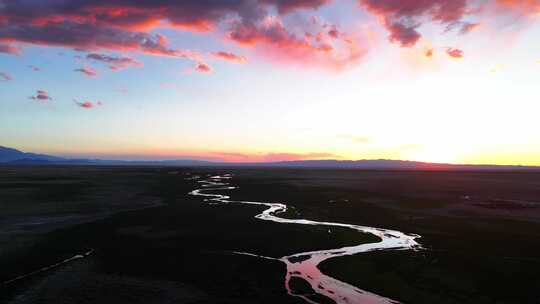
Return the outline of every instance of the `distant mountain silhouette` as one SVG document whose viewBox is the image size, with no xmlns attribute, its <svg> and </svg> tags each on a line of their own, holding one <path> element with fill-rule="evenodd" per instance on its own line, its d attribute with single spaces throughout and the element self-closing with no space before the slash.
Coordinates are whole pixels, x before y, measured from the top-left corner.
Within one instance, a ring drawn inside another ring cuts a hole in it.
<svg viewBox="0 0 540 304">
<path fill-rule="evenodd" d="M 496 165 L 473 165 L 455 164 L 433 163 L 412 161 L 400 160 L 395 160 L 380 159 L 376 160 L 309 160 L 287 161 L 268 163 L 262 163 L 259 165 L 266 165 L 272 167 L 286 167 L 309 168 L 330 168 L 353 169 L 360 169 L 401 170 L 540 170 L 540 167 L 530 166 Z"/>
<path fill-rule="evenodd" d="M 172 160 L 148 161 L 113 160 L 91 159 L 71 159 L 47 155 L 23 152 L 12 148 L 0 146 L 0 163 L 12 165 L 113 165 L 164 166 L 208 167 L 239 167 L 270 168 L 312 168 L 345 169 L 384 170 L 488 170 L 492 171 L 497 170 L 507 171 L 510 170 L 536 170 L 540 171 L 540 167 L 530 166 L 489 165 L 474 165 L 452 164 L 431 163 L 411 161 L 381 159 L 377 160 L 303 160 L 270 162 L 248 163 L 242 163 L 216 162 L 186 159 Z"/>
<path fill-rule="evenodd" d="M 5 162 L 20 161 L 24 160 L 29 161 L 59 161 L 63 160 L 63 158 L 41 154 L 27 153 L 11 148 L 0 146 L 0 162 Z"/>
</svg>

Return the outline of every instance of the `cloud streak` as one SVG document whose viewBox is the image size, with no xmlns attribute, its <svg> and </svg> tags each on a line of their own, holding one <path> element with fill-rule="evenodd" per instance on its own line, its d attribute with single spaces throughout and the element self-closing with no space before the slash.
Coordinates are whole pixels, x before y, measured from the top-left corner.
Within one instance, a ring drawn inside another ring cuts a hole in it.
<svg viewBox="0 0 540 304">
<path fill-rule="evenodd" d="M 76 105 L 81 108 L 86 109 L 91 109 L 100 106 L 102 106 L 102 104 L 99 100 L 98 102 L 86 101 L 80 102 L 76 100 L 73 100 Z"/>
<path fill-rule="evenodd" d="M 75 72 L 79 72 L 83 74 L 88 77 L 94 77 L 98 76 L 98 71 L 90 67 L 82 67 L 84 68 L 79 68 L 74 70 Z"/>
<path fill-rule="evenodd" d="M 111 56 L 103 54 L 92 53 L 87 55 L 87 59 L 107 64 L 109 68 L 114 71 L 119 71 L 131 67 L 139 67 L 143 66 L 143 63 L 132 58 L 128 57 L 121 57 Z"/>
<path fill-rule="evenodd" d="M 217 59 L 223 60 L 235 63 L 246 63 L 247 61 L 246 57 L 237 55 L 232 53 L 221 51 L 220 52 L 216 52 L 212 53 L 212 56 Z"/>
</svg>

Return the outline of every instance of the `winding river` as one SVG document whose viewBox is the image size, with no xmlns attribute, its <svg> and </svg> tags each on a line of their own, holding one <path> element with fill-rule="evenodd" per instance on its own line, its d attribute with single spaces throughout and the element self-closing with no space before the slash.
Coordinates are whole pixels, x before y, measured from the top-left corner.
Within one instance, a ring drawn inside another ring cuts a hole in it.
<svg viewBox="0 0 540 304">
<path fill-rule="evenodd" d="M 255 217 L 259 219 L 287 224 L 316 225 L 320 226 L 349 228 L 364 233 L 369 233 L 381 238 L 379 242 L 326 250 L 303 252 L 279 258 L 266 257 L 242 252 L 235 252 L 239 254 L 254 256 L 261 258 L 275 260 L 285 263 L 287 270 L 285 278 L 285 288 L 291 296 L 300 297 L 312 304 L 322 304 L 316 294 L 329 298 L 339 304 L 354 304 L 358 303 L 367 304 L 382 303 L 380 304 L 400 303 L 391 299 L 362 290 L 356 287 L 323 274 L 317 267 L 321 262 L 331 258 L 379 250 L 417 250 L 421 248 L 420 244 L 415 241 L 420 236 L 393 230 L 331 222 L 322 222 L 303 219 L 293 219 L 281 218 L 276 215 L 287 211 L 287 205 L 279 203 L 271 203 L 231 200 L 229 196 L 208 192 L 226 190 L 233 190 L 238 188 L 230 185 L 227 181 L 233 177 L 229 174 L 224 175 L 203 177 L 197 176 L 192 177 L 202 184 L 202 188 L 189 192 L 192 195 L 205 197 L 205 201 L 212 204 L 227 203 L 235 203 L 267 206 L 268 208 Z M 300 294 L 293 291 L 291 284 L 292 278 L 304 280 L 311 285 L 314 293 Z"/>
</svg>

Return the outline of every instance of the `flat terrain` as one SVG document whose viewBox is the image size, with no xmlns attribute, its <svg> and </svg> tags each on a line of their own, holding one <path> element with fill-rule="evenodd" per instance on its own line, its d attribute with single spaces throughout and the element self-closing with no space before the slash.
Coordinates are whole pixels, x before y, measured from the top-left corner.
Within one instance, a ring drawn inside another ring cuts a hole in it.
<svg viewBox="0 0 540 304">
<path fill-rule="evenodd" d="M 225 191 L 232 199 L 284 203 L 291 207 L 285 216 L 372 226 L 421 234 L 422 251 L 376 252 L 327 260 L 320 267 L 325 273 L 366 290 L 408 303 L 537 303 L 540 282 L 540 172 L 421 172 L 295 169 L 226 169 L 125 167 L 32 167 L 0 167 L 0 281 L 5 281 L 92 249 L 94 253 L 89 257 L 1 286 L 0 301 L 8 303 L 91 303 L 110 301 L 116 303 L 304 303 L 301 299 L 288 296 L 284 288 L 285 267 L 278 262 L 234 254 L 236 250 L 278 258 L 293 253 L 375 241 L 373 236 L 332 228 L 331 234 L 325 227 L 286 225 L 258 220 L 252 217 L 262 211 L 262 207 L 239 205 L 209 205 L 199 198 L 187 194 L 200 186 L 192 175 L 234 173 L 231 183 L 240 189 Z"/>
</svg>

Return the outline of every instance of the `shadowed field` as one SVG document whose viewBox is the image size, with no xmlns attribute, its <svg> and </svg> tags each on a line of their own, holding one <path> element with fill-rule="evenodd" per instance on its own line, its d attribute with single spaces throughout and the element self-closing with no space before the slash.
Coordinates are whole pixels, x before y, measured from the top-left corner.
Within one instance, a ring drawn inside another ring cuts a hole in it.
<svg viewBox="0 0 540 304">
<path fill-rule="evenodd" d="M 336 248 L 341 246 L 376 241 L 375 237 L 343 229 L 286 225 L 256 220 L 252 217 L 261 211 L 262 207 L 237 205 L 208 205 L 198 197 L 189 196 L 188 192 L 200 186 L 195 180 L 186 179 L 195 174 L 234 173 L 231 183 L 241 188 L 227 192 L 233 199 L 285 203 L 292 207 L 285 216 L 365 225 L 393 229 L 422 235 L 420 242 L 426 249 L 419 252 L 376 252 L 328 260 L 321 265 L 323 272 L 367 290 L 408 303 L 537 303 L 536 291 L 540 289 L 540 278 L 536 275 L 540 269 L 540 173 L 420 172 L 290 169 L 211 169 L 124 167 L 0 167 L 0 256 L 1 280 L 4 281 L 91 249 L 96 249 L 94 255 L 2 287 L 1 300 L 14 303 L 91 303 L 109 301 L 124 303 L 301 303 L 302 300 L 288 296 L 283 286 L 284 266 L 276 262 L 232 254 L 235 250 L 275 257 L 310 250 Z"/>
</svg>

